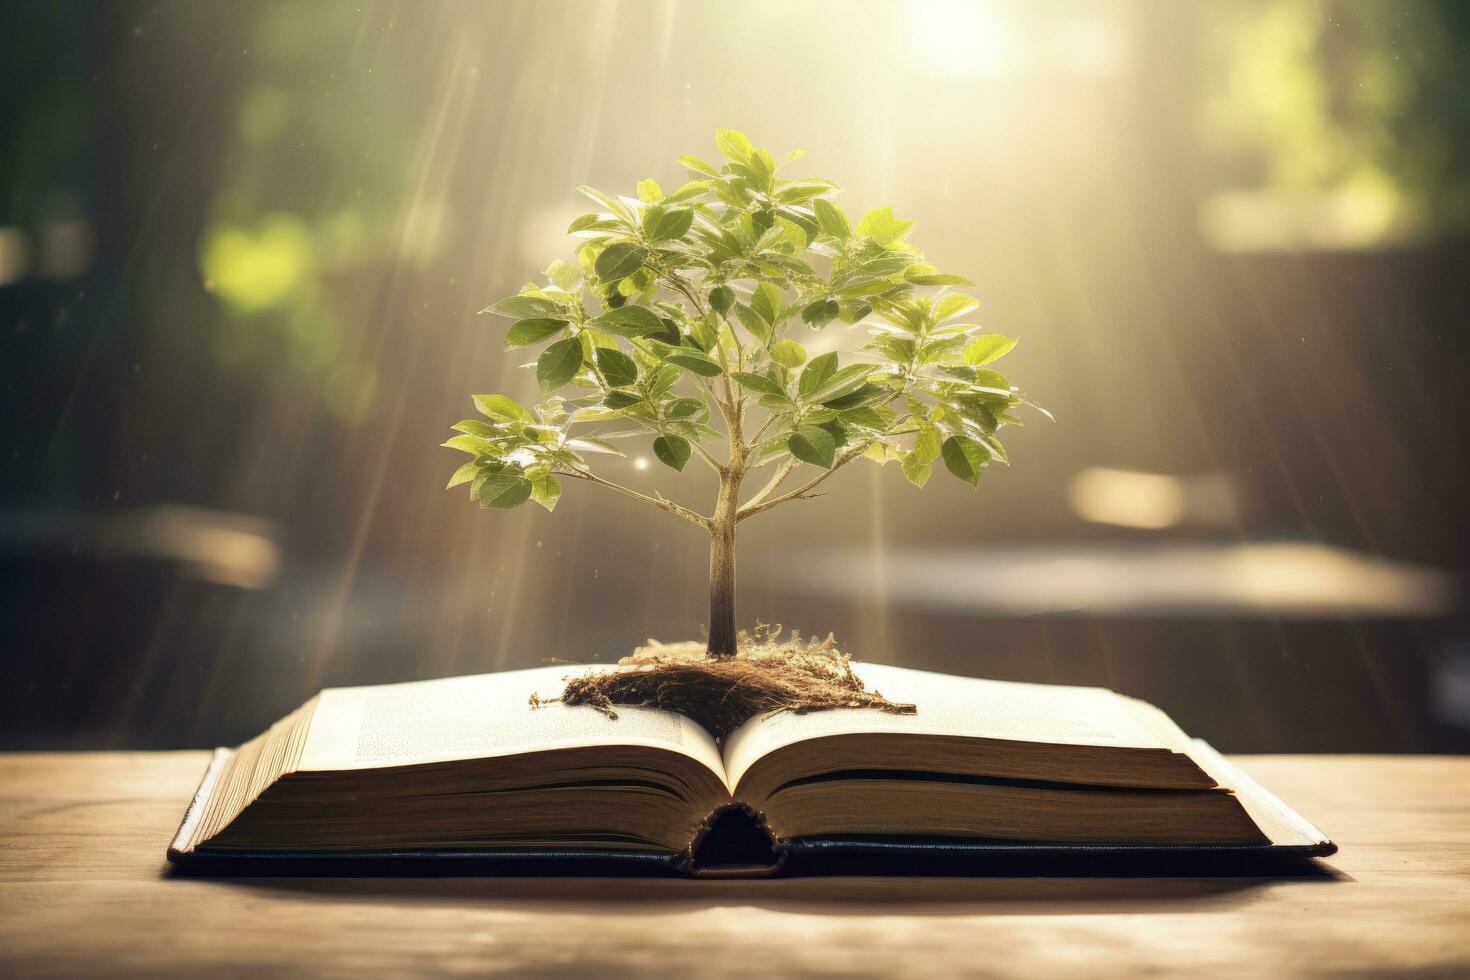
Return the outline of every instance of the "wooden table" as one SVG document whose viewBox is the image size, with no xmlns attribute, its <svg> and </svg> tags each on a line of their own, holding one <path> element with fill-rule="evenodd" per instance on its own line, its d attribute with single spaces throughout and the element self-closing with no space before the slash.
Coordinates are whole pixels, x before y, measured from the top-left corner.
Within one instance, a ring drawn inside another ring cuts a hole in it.
<svg viewBox="0 0 1470 980">
<path fill-rule="evenodd" d="M 1420 971 L 1444 975 L 1470 973 L 1470 759 L 1409 757 L 1242 757 L 1237 762 L 1338 840 L 1342 849 L 1316 876 L 1289 878 L 866 878 L 712 881 L 625 879 L 184 879 L 165 876 L 163 852 L 206 762 L 205 752 L 0 755 L 0 976 L 481 973 L 621 976 L 635 974 L 870 976 L 930 972 L 1038 977 L 1169 971 L 1226 974 Z"/>
</svg>

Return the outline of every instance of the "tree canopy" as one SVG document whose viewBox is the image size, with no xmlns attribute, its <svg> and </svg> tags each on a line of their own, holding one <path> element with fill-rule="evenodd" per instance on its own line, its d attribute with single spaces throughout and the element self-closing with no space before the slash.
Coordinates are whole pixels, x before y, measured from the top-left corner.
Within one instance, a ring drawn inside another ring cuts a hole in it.
<svg viewBox="0 0 1470 980">
<path fill-rule="evenodd" d="M 1009 463 L 999 433 L 1028 401 L 993 364 L 1017 344 L 1013 338 L 985 331 L 971 316 L 979 301 L 960 290 L 969 280 L 933 267 L 909 240 L 915 224 L 880 206 L 853 220 L 834 200 L 841 188 L 829 179 L 781 175 L 803 152 L 777 160 L 739 131 L 724 129 L 717 132 L 720 166 L 693 155 L 678 158 L 690 179 L 667 193 L 655 179 L 640 180 L 632 198 L 578 187 L 597 208 L 574 219 L 567 232 L 582 241 L 573 262 L 553 261 L 539 281 L 481 311 L 509 319 L 505 350 L 537 349 L 533 366 L 542 397 L 528 406 L 502 393 L 472 396 L 480 418 L 462 420 L 446 445 L 471 456 L 448 481 L 451 488 L 465 483 L 484 508 L 512 508 L 530 500 L 554 510 L 566 478 L 600 484 L 711 529 L 721 518 L 616 484 L 593 472 L 597 454 L 623 455 L 624 439 L 649 438 L 654 457 L 676 471 L 696 459 L 727 479 L 772 466 L 766 484 L 738 506 L 733 519 L 741 521 L 790 500 L 806 498 L 832 473 L 859 457 L 895 466 L 910 483 L 923 488 L 937 464 L 973 487 L 992 463 Z M 865 329 L 867 338 L 856 353 L 809 356 L 804 340 L 836 323 Z M 782 492 L 786 480 L 803 465 L 815 468 L 802 483 Z"/>
</svg>

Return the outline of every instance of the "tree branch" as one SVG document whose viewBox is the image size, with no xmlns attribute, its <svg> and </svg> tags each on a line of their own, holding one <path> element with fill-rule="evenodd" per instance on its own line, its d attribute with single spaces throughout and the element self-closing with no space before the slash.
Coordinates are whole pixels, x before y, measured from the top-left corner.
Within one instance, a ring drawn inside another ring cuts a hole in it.
<svg viewBox="0 0 1470 980">
<path fill-rule="evenodd" d="M 774 422 L 776 418 L 776 413 L 772 412 L 766 419 L 759 429 L 750 440 L 750 444 L 752 448 L 757 447 L 767 431 Z"/>
<path fill-rule="evenodd" d="M 792 500 L 809 498 L 815 488 L 830 477 L 839 469 L 862 454 L 872 442 L 868 441 L 855 447 L 836 459 L 831 468 L 799 488 L 762 502 L 752 501 L 738 511 L 736 521 L 741 521 Z"/>
<path fill-rule="evenodd" d="M 712 520 L 690 509 L 661 497 L 652 497 L 597 476 L 589 471 L 568 467 L 554 470 L 555 474 L 572 477 L 597 484 L 683 518 L 708 531 L 712 529 Z"/>
<path fill-rule="evenodd" d="M 745 446 L 743 439 L 743 399 L 737 399 L 730 377 L 730 367 L 723 343 L 717 341 L 724 393 L 724 398 L 715 398 L 726 421 L 731 449 L 732 462 L 738 457 L 742 457 Z M 674 271 L 663 272 L 665 280 L 688 299 L 701 318 L 708 318 L 708 313 L 695 291 Z"/>
<path fill-rule="evenodd" d="M 688 439 L 690 446 L 702 460 L 706 462 L 712 470 L 719 474 L 723 474 L 726 468 L 707 450 L 703 447 L 697 439 Z"/>
<path fill-rule="evenodd" d="M 742 506 L 742 510 L 757 505 L 778 488 L 799 464 L 795 457 L 788 456 L 779 466 L 768 482 Z"/>
<path fill-rule="evenodd" d="M 725 468 L 696 440 L 688 440 L 691 446 L 705 463 L 717 474 L 723 474 Z M 591 369 L 601 388 L 604 396 L 611 390 L 602 371 L 597 365 L 594 359 L 591 363 Z M 635 418 L 631 420 L 659 436 L 664 434 L 657 425 Z"/>
</svg>

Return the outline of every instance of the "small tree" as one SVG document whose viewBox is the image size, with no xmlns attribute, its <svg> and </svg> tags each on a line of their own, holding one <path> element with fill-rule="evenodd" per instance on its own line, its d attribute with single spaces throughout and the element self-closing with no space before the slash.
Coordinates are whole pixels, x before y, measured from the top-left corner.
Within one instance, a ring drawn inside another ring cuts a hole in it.
<svg viewBox="0 0 1470 980">
<path fill-rule="evenodd" d="M 813 498 L 830 475 L 860 457 L 897 465 L 909 482 L 923 488 L 937 460 L 962 481 L 977 486 L 987 464 L 1008 461 L 997 433 L 1027 401 L 991 364 L 1017 342 L 961 320 L 979 304 L 969 295 L 945 290 L 968 280 L 938 271 L 907 240 L 914 222 L 896 217 L 891 206 L 871 210 L 854 225 L 832 198 L 840 189 L 830 179 L 778 177 L 800 150 L 778 163 L 739 131 L 719 130 L 716 144 L 728 162 L 719 168 L 693 155 L 678 159 L 693 178 L 667 195 L 652 178 L 638 182 L 636 199 L 578 188 L 603 210 L 574 219 L 568 233 L 585 240 L 574 265 L 555 260 L 537 283 L 483 311 L 512 319 L 505 350 L 545 345 L 534 364 L 543 400 L 529 409 L 503 394 L 472 396 L 483 419 L 462 420 L 446 445 L 474 457 L 455 471 L 447 486 L 465 484 L 483 507 L 512 508 L 530 499 L 554 510 L 564 477 L 594 484 L 683 518 L 710 533 L 708 653 L 721 657 L 735 654 L 736 533 L 738 524 L 788 502 Z M 715 473 L 719 488 L 710 514 L 618 484 L 596 473 L 588 459 L 597 454 L 622 455 L 616 440 L 650 436 L 656 459 L 677 471 L 695 457 Z M 861 359 L 844 365 L 835 351 L 812 357 L 793 334 L 797 321 L 816 332 L 835 321 L 869 328 Z M 766 468 L 770 473 L 749 497 L 741 499 L 747 477 Z"/>
</svg>

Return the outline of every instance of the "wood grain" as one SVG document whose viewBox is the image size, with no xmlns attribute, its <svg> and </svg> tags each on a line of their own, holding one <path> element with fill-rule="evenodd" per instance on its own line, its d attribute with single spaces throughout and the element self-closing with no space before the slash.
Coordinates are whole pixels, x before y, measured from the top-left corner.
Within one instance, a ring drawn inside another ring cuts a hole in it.
<svg viewBox="0 0 1470 980">
<path fill-rule="evenodd" d="M 1237 763 L 1334 837 L 1342 849 L 1315 878 L 862 878 L 726 881 L 607 879 L 179 879 L 166 876 L 163 852 L 206 762 L 205 752 L 173 753 L 0 755 L 0 973 L 7 976 L 369 974 L 635 975 L 642 974 L 869 976 L 928 973 L 1037 977 L 1157 972 L 1240 975 L 1412 972 L 1453 975 L 1470 970 L 1470 759 L 1407 757 L 1238 757 Z"/>
</svg>

